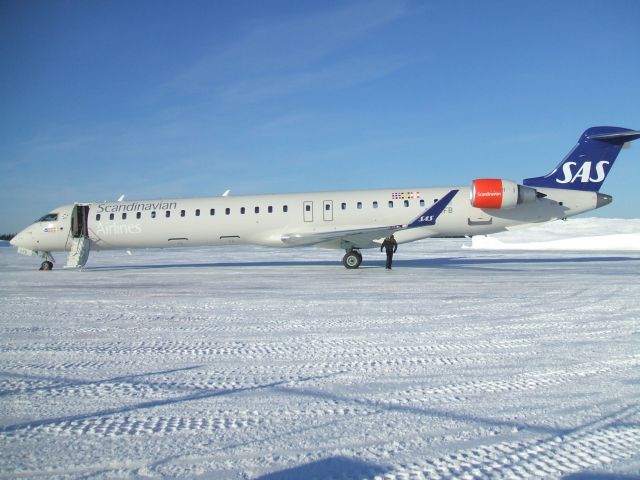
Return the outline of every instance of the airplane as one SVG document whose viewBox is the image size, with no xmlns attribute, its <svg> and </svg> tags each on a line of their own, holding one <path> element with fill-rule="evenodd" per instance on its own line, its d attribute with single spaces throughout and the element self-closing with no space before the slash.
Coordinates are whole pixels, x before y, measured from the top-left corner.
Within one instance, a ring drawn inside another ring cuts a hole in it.
<svg viewBox="0 0 640 480">
<path fill-rule="evenodd" d="M 481 178 L 473 180 L 470 186 L 386 189 L 234 196 L 225 195 L 214 197 L 126 201 L 121 196 L 116 202 L 76 203 L 56 208 L 20 232 L 10 242 L 21 254 L 43 256 L 40 270 L 51 270 L 54 260 L 52 252 L 69 252 L 66 267 L 83 268 L 91 250 L 97 250 L 250 244 L 272 247 L 317 246 L 344 250 L 343 265 L 349 269 L 357 269 L 363 261 L 361 250 L 380 246 L 385 237 L 393 234 L 399 244 L 427 238 L 448 237 L 469 237 L 500 232 L 521 226 L 562 219 L 605 206 L 612 202 L 612 196 L 598 192 L 621 149 L 626 143 L 640 138 L 640 131 L 617 127 L 600 126 L 587 129 L 567 156 L 547 175 L 523 179 L 522 183 L 499 178 Z"/>
</svg>

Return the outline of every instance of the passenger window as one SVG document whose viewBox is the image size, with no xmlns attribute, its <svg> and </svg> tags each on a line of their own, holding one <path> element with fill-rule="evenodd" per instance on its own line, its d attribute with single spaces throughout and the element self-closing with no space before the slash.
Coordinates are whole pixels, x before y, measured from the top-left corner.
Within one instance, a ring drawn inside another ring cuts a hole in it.
<svg viewBox="0 0 640 480">
<path fill-rule="evenodd" d="M 394 204 L 393 205 L 393 201 L 389 201 L 388 203 L 388 207 L 391 208 L 393 208 Z"/>
<path fill-rule="evenodd" d="M 127 213 L 122 213 L 122 220 L 126 220 L 127 218 Z"/>
<path fill-rule="evenodd" d="M 288 212 L 288 207 L 289 206 L 285 205 L 283 207 L 283 212 L 286 213 Z"/>
<path fill-rule="evenodd" d="M 140 219 L 142 215 L 141 212 L 137 212 L 136 217 L 138 219 Z"/>
<path fill-rule="evenodd" d="M 420 202 L 420 207 L 424 207 L 425 206 L 425 202 L 424 199 L 421 199 Z"/>
<path fill-rule="evenodd" d="M 181 210 L 181 214 L 180 212 L 181 217 L 185 217 L 186 213 L 186 212 L 185 210 Z"/>
<path fill-rule="evenodd" d="M 257 205 L 254 209 L 255 214 L 259 214 L 260 210 L 260 209 Z"/>
<path fill-rule="evenodd" d="M 230 215 L 231 211 L 230 208 L 226 208 L 225 210 L 225 214 L 228 215 Z"/>
<path fill-rule="evenodd" d="M 342 203 L 341 204 L 341 208 L 342 210 L 346 210 L 347 206 L 348 205 L 344 202 Z"/>
<path fill-rule="evenodd" d="M 200 216 L 200 209 L 196 209 L 195 212 L 195 216 Z"/>
<path fill-rule="evenodd" d="M 210 210 L 210 216 L 214 216 L 215 214 L 215 210 L 216 209 L 212 208 Z"/>
<path fill-rule="evenodd" d="M 245 207 L 241 207 L 240 212 L 241 214 L 245 214 Z"/>
<path fill-rule="evenodd" d="M 409 207 L 409 200 L 404 200 L 404 207 Z"/>
<path fill-rule="evenodd" d="M 151 213 L 151 218 L 155 219 L 156 217 L 156 213 L 157 212 L 153 211 Z"/>
<path fill-rule="evenodd" d="M 170 211 L 166 211 L 165 215 L 167 219 L 168 218 L 169 218 L 171 213 Z"/>
<path fill-rule="evenodd" d="M 272 206 L 268 206 L 268 213 L 272 213 L 273 212 L 273 208 Z"/>
<path fill-rule="evenodd" d="M 101 216 L 100 214 L 96 214 L 96 221 L 100 221 L 101 217 Z"/>
<path fill-rule="evenodd" d="M 362 209 L 362 202 L 357 202 L 357 209 Z"/>
<path fill-rule="evenodd" d="M 112 212 L 109 217 L 111 219 L 109 220 L 114 220 L 115 216 L 114 212 L 113 214 Z"/>
<path fill-rule="evenodd" d="M 373 207 L 374 209 L 378 208 L 378 203 L 377 201 L 373 201 Z"/>
</svg>

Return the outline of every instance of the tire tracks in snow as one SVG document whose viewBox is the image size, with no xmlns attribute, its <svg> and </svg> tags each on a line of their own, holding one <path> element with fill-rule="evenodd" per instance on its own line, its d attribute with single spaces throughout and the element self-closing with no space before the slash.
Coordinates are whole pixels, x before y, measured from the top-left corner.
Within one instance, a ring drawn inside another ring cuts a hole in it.
<svg viewBox="0 0 640 480">
<path fill-rule="evenodd" d="M 241 342 L 215 342 L 211 340 L 143 342 L 134 343 L 126 342 L 103 342 L 92 344 L 72 342 L 60 342 L 40 344 L 34 343 L 17 345 L 7 344 L 0 346 L 0 353 L 18 352 L 84 354 L 125 355 L 162 355 L 173 354 L 183 356 L 207 356 L 212 357 L 227 356 L 251 359 L 270 357 L 287 358 L 287 356 L 298 358 L 302 352 L 314 357 L 323 353 L 327 356 L 341 355 L 359 357 L 374 352 L 381 355 L 431 354 L 445 352 L 453 352 L 466 353 L 527 348 L 531 343 L 522 339 L 458 342 L 434 342 L 411 346 L 390 345 L 384 341 L 370 341 L 348 340 L 311 336 L 307 337 L 288 338 L 286 342 L 262 342 L 249 340 Z"/>
<path fill-rule="evenodd" d="M 430 479 L 434 480 L 500 478 L 557 478 L 571 473 L 599 470 L 617 461 L 630 458 L 640 450 L 640 425 L 638 417 L 640 406 L 634 405 L 600 421 L 576 429 L 566 434 L 525 442 L 502 442 L 496 444 L 461 450 L 444 456 L 407 465 L 397 465 L 391 472 L 384 474 L 384 480 L 407 479 Z M 634 417 L 634 421 L 628 422 Z"/>
<path fill-rule="evenodd" d="M 573 367 L 539 372 L 526 373 L 506 379 L 472 381 L 433 387 L 416 387 L 404 390 L 393 395 L 386 395 L 390 404 L 402 405 L 437 401 L 444 402 L 465 400 L 471 396 L 490 393 L 517 392 L 542 389 L 566 384 L 581 379 L 608 373 L 616 370 L 636 367 L 640 365 L 640 355 L 632 357 L 627 357 L 601 362 L 579 364 Z"/>
</svg>

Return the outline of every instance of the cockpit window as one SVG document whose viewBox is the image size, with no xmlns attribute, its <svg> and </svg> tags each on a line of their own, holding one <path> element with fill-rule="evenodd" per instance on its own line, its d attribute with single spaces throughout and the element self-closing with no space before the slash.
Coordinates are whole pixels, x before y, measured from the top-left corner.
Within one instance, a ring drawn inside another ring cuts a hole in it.
<svg viewBox="0 0 640 480">
<path fill-rule="evenodd" d="M 37 220 L 37 222 L 52 222 L 57 221 L 58 217 L 58 214 L 56 213 L 51 213 L 44 215 L 44 216 Z"/>
</svg>

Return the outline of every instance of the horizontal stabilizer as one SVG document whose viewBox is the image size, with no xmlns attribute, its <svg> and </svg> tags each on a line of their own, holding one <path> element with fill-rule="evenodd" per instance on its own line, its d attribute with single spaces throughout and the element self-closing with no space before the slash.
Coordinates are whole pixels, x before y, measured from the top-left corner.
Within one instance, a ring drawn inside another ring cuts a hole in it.
<svg viewBox="0 0 640 480">
<path fill-rule="evenodd" d="M 611 133 L 597 134 L 589 135 L 589 139 L 593 139 L 601 141 L 606 141 L 612 143 L 626 143 L 640 138 L 640 131 L 633 131 L 629 130 L 623 132 Z"/>
</svg>

